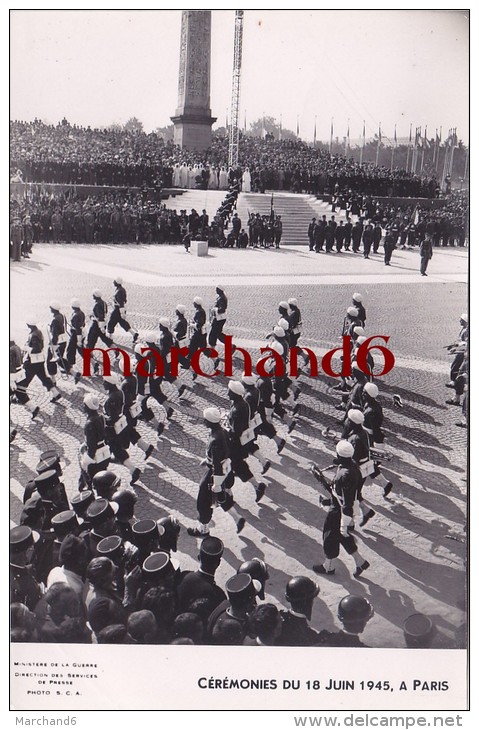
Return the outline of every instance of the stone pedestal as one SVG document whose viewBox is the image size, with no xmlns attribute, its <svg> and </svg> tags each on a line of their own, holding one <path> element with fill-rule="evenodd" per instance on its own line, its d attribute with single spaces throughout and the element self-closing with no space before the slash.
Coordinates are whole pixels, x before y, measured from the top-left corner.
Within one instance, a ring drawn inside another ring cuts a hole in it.
<svg viewBox="0 0 479 730">
<path fill-rule="evenodd" d="M 195 256 L 201 257 L 208 256 L 208 241 L 201 241 L 191 240 L 191 253 Z"/>
<path fill-rule="evenodd" d="M 211 11 L 191 11 L 182 11 L 180 58 L 178 93 L 178 104 L 175 115 L 171 119 L 174 125 L 174 142 L 182 148 L 193 150 L 204 151 L 211 143 L 211 126 L 217 120 L 211 116 L 210 101 L 211 26 Z"/>
</svg>

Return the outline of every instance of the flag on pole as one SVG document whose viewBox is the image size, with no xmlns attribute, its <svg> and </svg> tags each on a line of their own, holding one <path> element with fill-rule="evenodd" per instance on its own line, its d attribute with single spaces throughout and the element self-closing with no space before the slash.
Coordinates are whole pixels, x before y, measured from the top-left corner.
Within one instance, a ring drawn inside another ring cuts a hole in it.
<svg viewBox="0 0 479 730">
<path fill-rule="evenodd" d="M 317 117 L 315 116 L 314 128 L 313 137 L 313 144 L 315 147 L 316 143 L 316 136 L 317 132 L 316 127 L 316 121 Z"/>
<path fill-rule="evenodd" d="M 329 153 L 331 154 L 332 152 L 333 134 L 333 118 L 331 118 L 331 122 L 330 137 Z"/>
<path fill-rule="evenodd" d="M 360 157 L 359 164 L 362 165 L 363 161 L 363 157 L 365 146 L 365 120 L 363 120 L 363 130 L 362 134 L 363 142 L 360 151 Z"/>
<path fill-rule="evenodd" d="M 345 152 L 347 155 L 347 153 L 350 148 L 350 121 L 348 117 L 348 123 L 346 141 L 346 147 Z"/>
<path fill-rule="evenodd" d="M 246 111 L 245 109 L 244 116 L 244 133 L 246 133 L 247 126 L 246 117 Z"/>
<path fill-rule="evenodd" d="M 379 124 L 378 141 L 380 145 L 382 140 L 381 127 L 381 123 L 379 123 Z"/>
<path fill-rule="evenodd" d="M 397 147 L 397 136 L 396 123 L 394 126 L 394 142 Z"/>
<path fill-rule="evenodd" d="M 423 138 L 423 147 L 427 149 L 431 148 L 430 147 L 430 143 L 429 140 L 427 136 L 427 125 L 426 125 Z"/>
<path fill-rule="evenodd" d="M 297 117 L 296 134 L 299 139 L 300 130 L 299 125 L 299 116 L 297 116 Z"/>
</svg>

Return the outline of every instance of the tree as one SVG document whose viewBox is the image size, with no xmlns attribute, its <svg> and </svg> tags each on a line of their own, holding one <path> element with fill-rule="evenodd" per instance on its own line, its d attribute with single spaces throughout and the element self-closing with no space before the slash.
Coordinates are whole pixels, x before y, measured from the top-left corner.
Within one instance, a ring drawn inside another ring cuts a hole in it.
<svg viewBox="0 0 479 730">
<path fill-rule="evenodd" d="M 139 119 L 135 117 L 131 117 L 124 125 L 124 130 L 128 132 L 139 133 L 143 131 L 143 123 Z"/>
<path fill-rule="evenodd" d="M 262 137 L 264 132 L 273 135 L 275 139 L 279 139 L 280 135 L 280 125 L 274 117 L 266 116 L 263 118 L 259 118 L 251 123 L 246 133 L 256 137 Z M 282 128 L 281 131 L 281 139 L 297 139 L 297 136 L 292 130 Z"/>
<path fill-rule="evenodd" d="M 174 137 L 174 125 L 171 124 L 166 126 L 157 128 L 153 131 L 157 136 L 163 138 L 164 142 L 173 141 Z"/>
</svg>

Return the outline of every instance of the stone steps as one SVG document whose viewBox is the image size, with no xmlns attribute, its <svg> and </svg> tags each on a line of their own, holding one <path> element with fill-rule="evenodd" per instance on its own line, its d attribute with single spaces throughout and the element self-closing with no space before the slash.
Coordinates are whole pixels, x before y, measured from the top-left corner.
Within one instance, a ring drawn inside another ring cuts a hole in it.
<svg viewBox="0 0 479 730">
<path fill-rule="evenodd" d="M 331 204 L 318 199 L 313 195 L 273 192 L 273 203 L 275 215 L 281 215 L 283 226 L 282 245 L 308 245 L 307 231 L 313 217 L 319 218 L 323 215 L 331 216 Z M 167 198 L 166 207 L 179 211 L 185 209 L 189 213 L 193 207 L 200 215 L 204 208 L 212 220 L 226 195 L 225 191 L 197 190 L 188 189 L 176 196 Z M 272 195 L 270 190 L 263 194 L 259 193 L 239 193 L 236 210 L 244 228 L 247 229 L 247 224 L 249 213 L 270 214 Z M 345 212 L 336 211 L 334 214 L 337 221 L 345 218 Z"/>
</svg>

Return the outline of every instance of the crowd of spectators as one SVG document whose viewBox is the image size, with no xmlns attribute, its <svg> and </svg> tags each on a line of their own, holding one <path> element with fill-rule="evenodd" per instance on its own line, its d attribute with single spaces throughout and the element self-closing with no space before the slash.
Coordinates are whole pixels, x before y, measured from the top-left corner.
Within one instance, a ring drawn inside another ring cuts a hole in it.
<svg viewBox="0 0 479 730">
<path fill-rule="evenodd" d="M 55 194 L 37 193 L 24 198 L 10 197 L 10 227 L 22 227 L 21 240 L 28 241 L 28 252 L 33 244 L 43 242 L 51 243 L 140 244 L 174 244 L 183 243 L 187 248 L 191 239 L 208 240 L 210 246 L 219 247 L 226 245 L 227 228 L 238 193 L 232 199 L 229 192 L 225 202 L 211 221 L 206 211 L 168 209 L 165 203 L 150 200 L 142 193 L 115 191 L 84 199 L 72 191 Z"/>
<path fill-rule="evenodd" d="M 435 178 L 416 175 L 401 169 L 392 170 L 369 163 L 360 164 L 351 158 L 339 155 L 332 156 L 325 150 L 299 140 L 278 140 L 241 135 L 238 169 L 228 169 L 228 138 L 214 135 L 211 147 L 203 153 L 183 150 L 154 133 L 135 132 L 117 129 L 91 129 L 69 124 L 65 119 L 57 125 L 48 125 L 38 120 L 27 122 L 13 121 L 10 125 L 10 143 L 11 177 L 26 182 L 128 186 L 177 187 L 227 190 L 234 177 L 241 182 L 243 191 L 263 192 L 267 189 L 319 194 L 326 190 L 333 194 L 335 186 L 364 194 L 407 197 L 433 197 L 438 195 L 438 183 Z"/>
</svg>

